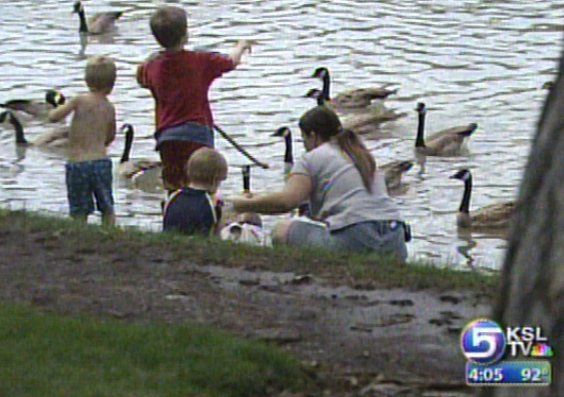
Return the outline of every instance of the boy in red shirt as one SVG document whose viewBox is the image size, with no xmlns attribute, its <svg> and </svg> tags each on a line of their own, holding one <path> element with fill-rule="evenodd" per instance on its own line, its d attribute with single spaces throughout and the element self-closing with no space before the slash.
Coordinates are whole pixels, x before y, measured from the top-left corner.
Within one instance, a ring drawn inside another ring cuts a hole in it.
<svg viewBox="0 0 564 397">
<path fill-rule="evenodd" d="M 244 51 L 251 48 L 251 41 L 240 40 L 234 48 L 229 56 L 210 52 L 196 52 L 183 49 L 188 40 L 186 12 L 182 8 L 170 6 L 162 6 L 152 16 L 150 22 L 151 30 L 156 40 L 164 49 L 137 68 L 137 81 L 141 86 L 150 90 L 155 100 L 156 112 L 156 134 L 157 146 L 163 165 L 163 177 L 165 188 L 170 192 L 186 185 L 184 167 L 193 152 L 202 147 L 214 147 L 213 126 L 213 118 L 208 99 L 208 91 L 213 81 L 224 73 L 231 71 L 239 65 Z"/>
</svg>

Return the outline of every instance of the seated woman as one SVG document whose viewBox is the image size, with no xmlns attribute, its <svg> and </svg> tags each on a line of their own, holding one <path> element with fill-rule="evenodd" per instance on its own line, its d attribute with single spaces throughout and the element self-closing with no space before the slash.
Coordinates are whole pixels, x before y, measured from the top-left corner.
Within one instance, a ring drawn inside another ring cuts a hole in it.
<svg viewBox="0 0 564 397">
<path fill-rule="evenodd" d="M 385 255 L 393 255 L 404 262 L 408 254 L 405 243 L 407 232 L 396 205 L 387 194 L 383 173 L 378 172 L 374 158 L 354 132 L 343 129 L 340 120 L 334 112 L 323 106 L 317 106 L 304 114 L 299 122 L 305 148 L 307 152 L 294 166 L 282 191 L 262 196 L 236 198 L 232 200 L 236 212 L 256 212 L 264 214 L 276 214 L 291 211 L 306 200 L 310 200 L 312 217 L 321 222 L 311 222 L 299 219 L 288 219 L 276 225 L 273 235 L 273 242 L 299 246 L 318 246 L 333 250 L 353 252 L 372 252 Z"/>
</svg>

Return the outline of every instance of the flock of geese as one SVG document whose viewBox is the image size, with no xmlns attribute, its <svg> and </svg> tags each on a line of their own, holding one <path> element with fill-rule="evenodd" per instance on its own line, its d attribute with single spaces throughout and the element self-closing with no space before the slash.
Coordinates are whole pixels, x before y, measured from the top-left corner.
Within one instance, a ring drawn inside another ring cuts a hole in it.
<svg viewBox="0 0 564 397">
<path fill-rule="evenodd" d="M 338 95 L 332 99 L 330 95 L 330 74 L 327 68 L 322 67 L 315 70 L 312 77 L 321 80 L 323 84 L 322 89 L 310 89 L 305 96 L 316 99 L 318 105 L 327 106 L 343 116 L 343 127 L 353 130 L 358 134 L 364 134 L 376 131 L 381 123 L 404 117 L 406 113 L 398 113 L 383 106 L 381 102 L 389 96 L 397 93 L 397 89 L 390 89 L 386 86 L 380 87 L 349 90 Z M 496 203 L 470 212 L 470 200 L 472 189 L 472 176 L 469 169 L 463 168 L 450 177 L 464 182 L 464 191 L 457 217 L 457 224 L 459 228 L 486 231 L 489 229 L 506 230 L 515 206 L 514 202 Z M 479 126 L 475 123 L 453 127 L 425 136 L 425 120 L 427 112 L 426 105 L 420 101 L 415 108 L 418 116 L 418 123 L 414 148 L 415 154 L 421 156 L 428 156 L 447 157 L 460 155 L 467 140 L 476 130 Z M 402 175 L 413 167 L 413 162 L 409 160 L 398 160 L 378 167 L 383 172 L 388 190 L 392 193 L 400 187 Z M 291 161 L 291 131 L 285 127 L 278 130 L 275 135 L 284 137 L 286 144 L 285 162 Z M 374 107 L 374 101 L 379 101 L 378 105 Z"/>
<path fill-rule="evenodd" d="M 390 96 L 397 93 L 397 89 L 390 89 L 386 86 L 374 88 L 364 88 L 346 91 L 332 98 L 330 93 L 331 81 L 329 70 L 321 66 L 314 71 L 312 78 L 320 79 L 323 84 L 322 89 L 312 89 L 307 92 L 306 97 L 315 99 L 319 105 L 326 106 L 334 110 L 342 116 L 343 126 L 354 131 L 358 134 L 364 134 L 376 131 L 381 123 L 404 117 L 406 113 L 398 113 L 383 106 L 383 101 Z M 48 90 L 43 101 L 20 99 L 13 100 L 0 104 L 6 110 L 0 113 L 0 123 L 9 122 L 14 128 L 16 146 L 39 147 L 54 149 L 63 149 L 68 146 L 69 127 L 60 125 L 41 135 L 31 142 L 26 139 L 21 120 L 35 120 L 46 122 L 49 111 L 65 103 L 65 95 L 55 90 Z M 514 202 L 508 202 L 493 204 L 470 212 L 470 199 L 472 191 L 472 175 L 469 169 L 461 169 L 450 177 L 464 182 L 464 190 L 457 217 L 457 224 L 460 228 L 471 229 L 506 229 L 514 208 Z M 427 156 L 459 156 L 464 143 L 478 127 L 475 123 L 454 127 L 425 136 L 425 119 L 427 111 L 425 104 L 421 102 L 416 105 L 418 124 L 414 148 L 416 154 Z M 125 143 L 118 170 L 119 176 L 138 182 L 146 175 L 160 175 L 161 163 L 153 160 L 134 160 L 130 159 L 134 136 L 134 127 L 129 124 L 124 124 L 119 131 L 125 135 Z M 80 22 L 79 33 L 88 35 L 101 34 L 111 31 L 122 12 L 111 12 L 99 13 L 87 19 L 82 2 L 78 1 L 74 4 L 74 13 L 78 14 Z M 392 192 L 401 186 L 402 175 L 413 167 L 412 160 L 398 160 L 378 167 L 384 174 L 387 187 Z M 292 133 L 288 127 L 280 127 L 272 136 L 284 138 L 285 144 L 284 164 L 285 173 L 289 172 L 293 164 Z"/>
</svg>

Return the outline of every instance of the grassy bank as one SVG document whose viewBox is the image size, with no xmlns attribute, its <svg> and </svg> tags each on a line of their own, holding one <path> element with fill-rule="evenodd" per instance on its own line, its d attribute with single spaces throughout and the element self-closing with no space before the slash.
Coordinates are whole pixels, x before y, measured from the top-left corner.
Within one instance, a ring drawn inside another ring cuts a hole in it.
<svg viewBox="0 0 564 397">
<path fill-rule="evenodd" d="M 137 396 L 235 396 L 239 397 L 272 395 L 281 390 L 303 390 L 309 383 L 308 376 L 296 360 L 274 348 L 255 342 L 248 342 L 208 328 L 172 325 L 134 325 L 111 321 L 96 320 L 85 317 L 67 317 L 44 313 L 24 307 L 0 303 L 0 396 L 22 397 L 49 396 Z"/>
<path fill-rule="evenodd" d="M 134 228 L 104 228 L 94 225 L 82 225 L 67 219 L 54 218 L 31 213 L 0 210 L 0 233 L 18 233 L 23 236 L 34 233 L 48 232 L 51 237 L 48 244 L 56 244 L 75 254 L 84 255 L 95 252 L 99 253 L 107 246 L 119 246 L 124 252 L 140 254 L 148 250 L 157 251 L 163 260 L 173 264 L 177 261 L 186 261 L 202 265 L 216 265 L 278 271 L 292 271 L 302 273 L 310 273 L 343 283 L 358 286 L 392 288 L 396 287 L 417 289 L 424 288 L 432 288 L 440 290 L 459 289 L 468 289 L 490 293 L 497 285 L 497 277 L 475 273 L 455 271 L 420 263 L 401 265 L 387 259 L 372 256 L 343 254 L 311 249 L 297 249 L 289 247 L 277 247 L 270 249 L 234 244 L 217 240 L 158 233 L 144 232 Z"/>
</svg>

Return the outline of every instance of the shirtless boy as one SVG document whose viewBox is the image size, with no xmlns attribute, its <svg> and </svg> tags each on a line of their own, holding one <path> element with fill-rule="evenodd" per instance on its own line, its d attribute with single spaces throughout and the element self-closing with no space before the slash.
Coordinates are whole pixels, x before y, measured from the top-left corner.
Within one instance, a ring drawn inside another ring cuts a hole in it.
<svg viewBox="0 0 564 397">
<path fill-rule="evenodd" d="M 114 140 L 116 132 L 115 109 L 107 97 L 112 91 L 116 78 L 116 67 L 114 62 L 106 57 L 93 57 L 87 63 L 85 71 L 85 80 L 90 92 L 72 98 L 69 102 L 50 112 L 49 117 L 50 121 L 58 121 L 73 113 L 69 136 L 68 161 L 66 165 L 66 184 L 71 217 L 86 222 L 88 215 L 94 211 L 94 197 L 98 209 L 102 214 L 102 220 L 105 225 L 115 225 L 114 204 L 112 189 L 112 164 L 106 153 L 107 146 Z"/>
</svg>

